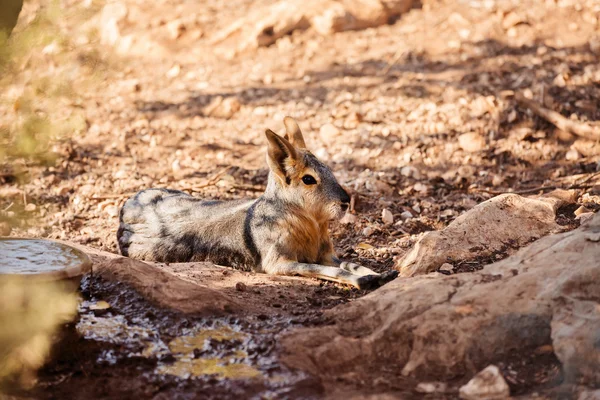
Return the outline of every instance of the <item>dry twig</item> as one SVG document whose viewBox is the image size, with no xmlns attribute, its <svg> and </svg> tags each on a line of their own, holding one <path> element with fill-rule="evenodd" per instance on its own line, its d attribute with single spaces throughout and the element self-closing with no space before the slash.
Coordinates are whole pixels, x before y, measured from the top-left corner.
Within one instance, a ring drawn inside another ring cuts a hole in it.
<svg viewBox="0 0 600 400">
<path fill-rule="evenodd" d="M 587 139 L 596 140 L 600 140 L 600 127 L 588 124 L 578 121 L 574 121 L 567 118 L 555 111 L 548 109 L 519 93 L 515 93 L 515 98 L 517 102 L 530 109 L 536 114 L 554 125 L 558 128 L 562 130 Z"/>
</svg>

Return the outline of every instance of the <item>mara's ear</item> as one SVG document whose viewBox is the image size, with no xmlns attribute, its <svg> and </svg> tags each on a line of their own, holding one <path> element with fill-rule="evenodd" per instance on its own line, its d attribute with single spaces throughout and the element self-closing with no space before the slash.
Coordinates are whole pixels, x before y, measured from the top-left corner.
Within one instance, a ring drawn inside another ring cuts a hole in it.
<svg viewBox="0 0 600 400">
<path fill-rule="evenodd" d="M 293 145 L 286 139 L 278 135 L 269 129 L 268 128 L 265 132 L 268 142 L 268 146 L 267 161 L 270 168 L 281 180 L 287 184 L 289 184 L 290 179 L 288 173 L 288 168 L 293 167 L 297 160 L 297 153 Z"/>
<path fill-rule="evenodd" d="M 283 121 L 285 126 L 286 132 L 285 138 L 288 139 L 291 144 L 296 147 L 302 149 L 306 148 L 305 142 L 302 133 L 298 124 L 293 118 L 289 117 L 285 117 Z"/>
</svg>

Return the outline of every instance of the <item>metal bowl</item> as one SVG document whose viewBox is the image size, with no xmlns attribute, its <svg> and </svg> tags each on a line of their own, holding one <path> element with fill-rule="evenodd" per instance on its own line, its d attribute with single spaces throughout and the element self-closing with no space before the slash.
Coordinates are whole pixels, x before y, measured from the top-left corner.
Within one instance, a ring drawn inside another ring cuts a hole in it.
<svg viewBox="0 0 600 400">
<path fill-rule="evenodd" d="M 68 281 L 79 284 L 83 275 L 91 270 L 91 260 L 86 254 L 79 250 L 65 244 L 50 240 L 7 237 L 0 237 L 0 278 L 19 277 L 45 282 L 54 281 Z"/>
</svg>

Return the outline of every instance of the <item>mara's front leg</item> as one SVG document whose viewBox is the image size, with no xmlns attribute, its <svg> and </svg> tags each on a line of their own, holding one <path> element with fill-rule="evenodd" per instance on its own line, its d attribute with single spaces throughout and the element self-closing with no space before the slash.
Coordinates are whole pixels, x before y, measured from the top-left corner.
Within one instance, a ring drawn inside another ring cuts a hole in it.
<svg viewBox="0 0 600 400">
<path fill-rule="evenodd" d="M 287 275 L 292 276 L 297 275 L 305 277 L 315 278 L 349 285 L 361 289 L 373 289 L 380 286 L 380 274 L 368 275 L 356 275 L 342 268 L 317 264 L 302 263 L 289 260 L 281 259 L 269 268 L 267 272 L 282 275 Z"/>
<path fill-rule="evenodd" d="M 318 264 L 302 263 L 284 258 L 280 258 L 266 267 L 265 272 L 273 274 L 294 276 L 295 275 L 325 280 L 349 285 L 361 289 L 374 289 L 392 280 L 397 277 L 398 271 L 389 271 L 383 274 L 376 273 L 363 267 L 366 270 L 373 272 L 372 274 L 355 274 L 348 270 L 343 268 Z"/>
<path fill-rule="evenodd" d="M 354 275 L 363 276 L 375 275 L 380 277 L 382 284 L 387 282 L 397 277 L 399 272 L 395 271 L 387 271 L 382 274 L 380 274 L 370 269 L 355 263 L 340 260 L 334 253 L 332 244 L 330 242 L 322 244 L 322 249 L 325 250 L 321 256 L 319 262 L 326 266 L 333 266 L 341 268 L 341 269 L 349 272 Z"/>
</svg>

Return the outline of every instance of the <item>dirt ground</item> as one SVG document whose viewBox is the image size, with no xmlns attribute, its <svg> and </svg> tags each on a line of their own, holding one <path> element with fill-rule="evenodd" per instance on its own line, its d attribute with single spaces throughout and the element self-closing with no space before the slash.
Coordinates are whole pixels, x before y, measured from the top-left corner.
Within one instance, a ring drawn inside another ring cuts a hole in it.
<svg viewBox="0 0 600 400">
<path fill-rule="evenodd" d="M 297 119 L 313 152 L 329 164 L 355 199 L 354 213 L 332 228 L 338 255 L 378 271 L 389 270 L 424 231 L 440 229 L 478 203 L 502 192 L 537 194 L 553 188 L 579 189 L 578 203 L 561 209 L 558 221 L 568 229 L 578 226 L 573 212 L 582 205 L 592 211 L 600 210 L 600 143 L 559 130 L 515 101 L 513 93 L 524 93 L 570 119 L 584 122 L 600 120 L 600 2 L 589 0 L 508 1 L 422 0 L 394 23 L 377 28 L 322 36 L 311 29 L 284 37 L 271 46 L 238 54 L 210 43 L 212 35 L 267 1 L 234 0 L 225 7 L 214 1 L 164 0 L 150 4 L 137 0 L 125 0 L 128 16 L 119 23 L 121 36 L 130 35 L 135 39 L 125 50 L 100 44 L 101 29 L 90 42 L 98 48 L 100 84 L 68 105 L 85 113 L 86 130 L 52 147 L 59 157 L 53 166 L 19 162 L 0 171 L 0 208 L 4 214 L 24 209 L 31 221 L 12 228 L 10 236 L 45 237 L 65 240 L 115 253 L 119 208 L 129 195 L 147 187 L 165 187 L 182 190 L 207 199 L 233 199 L 255 197 L 264 189 L 267 177 L 264 129 L 283 130 L 282 120 L 287 114 Z M 74 360 L 59 360 L 42 373 L 41 385 L 50 398 L 129 397 L 186 398 L 259 395 L 269 399 L 268 388 L 231 385 L 222 389 L 223 381 L 155 379 L 150 372 L 159 360 L 121 359 L 115 365 L 93 362 L 97 355 L 119 345 L 85 340 L 77 343 L 81 356 Z M 298 278 L 274 278 L 224 269 L 204 270 L 191 264 L 163 266 L 184 279 L 220 286 L 229 296 L 255 306 L 255 310 L 233 322 L 254 335 L 267 327 L 274 332 L 262 344 L 294 324 L 323 324 L 322 311 L 365 294 L 354 289 Z M 559 383 L 558 361 L 541 353 L 530 360 L 507 360 L 501 368 L 516 370 L 512 393 L 527 395 Z M 387 392 L 422 398 L 413 392 L 415 382 L 384 376 L 379 381 L 357 379 L 348 384 L 354 394 Z M 83 292 L 89 301 L 107 300 L 116 314 L 128 315 L 113 289 L 92 279 L 99 288 L 96 293 Z M 314 381 L 297 378 L 294 388 L 310 388 L 305 392 L 288 392 L 287 397 L 320 397 L 322 391 Z M 479 264 L 460 265 L 457 272 L 469 272 L 495 260 L 484 260 Z M 395 223 L 386 225 L 381 216 L 386 207 L 393 213 Z M 83 28 L 65 23 L 65 29 L 77 39 Z M 185 332 L 174 323 L 173 332 L 162 332 L 168 340 Z M 25 169 L 29 180 L 21 181 L 13 172 L 19 166 Z M 102 8 L 96 1 L 69 6 Z M 23 10 L 26 17 L 37 10 L 31 4 Z M 168 315 L 162 326 L 173 319 L 180 322 L 183 317 Z M 239 281 L 247 287 L 243 292 L 234 287 Z M 548 397 L 562 398 L 550 390 Z"/>
</svg>

